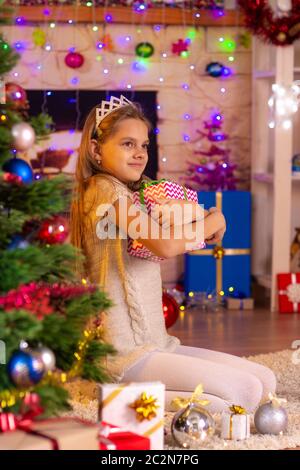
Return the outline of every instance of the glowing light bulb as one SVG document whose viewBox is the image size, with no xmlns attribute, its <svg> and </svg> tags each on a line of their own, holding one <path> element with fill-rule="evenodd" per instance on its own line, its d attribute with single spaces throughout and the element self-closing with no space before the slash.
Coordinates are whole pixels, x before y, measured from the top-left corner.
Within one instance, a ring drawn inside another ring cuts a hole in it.
<svg viewBox="0 0 300 470">
<path fill-rule="evenodd" d="M 49 28 L 53 28 L 51 29 L 55 28 L 56 24 L 53 22 L 51 22 L 49 26 L 51 27 Z"/>
<path fill-rule="evenodd" d="M 98 26 L 94 25 L 96 26 L 93 26 L 92 30 L 95 32 L 99 31 L 98 30 Z"/>
<path fill-rule="evenodd" d="M 291 120 L 287 119 L 283 121 L 282 126 L 285 130 L 287 130 L 291 128 L 292 124 Z"/>
</svg>

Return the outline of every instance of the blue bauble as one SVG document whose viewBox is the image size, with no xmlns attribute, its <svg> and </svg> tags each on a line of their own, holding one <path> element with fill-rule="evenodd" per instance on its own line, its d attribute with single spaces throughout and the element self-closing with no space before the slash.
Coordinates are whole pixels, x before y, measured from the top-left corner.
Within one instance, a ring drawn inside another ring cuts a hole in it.
<svg viewBox="0 0 300 470">
<path fill-rule="evenodd" d="M 223 71 L 223 66 L 221 63 L 217 62 L 212 62 L 208 64 L 206 68 L 206 72 L 211 76 L 215 78 L 219 77 L 222 75 Z"/>
<path fill-rule="evenodd" d="M 10 379 L 17 387 L 22 388 L 26 388 L 38 383 L 42 378 L 45 372 L 44 364 L 40 357 L 36 355 L 22 351 L 16 351 L 12 356 L 9 361 L 7 365 L 7 369 Z"/>
<path fill-rule="evenodd" d="M 23 183 L 28 184 L 26 183 L 31 183 L 33 180 L 33 172 L 31 167 L 25 160 L 18 158 L 13 158 L 10 160 L 6 161 L 3 165 L 2 169 L 6 172 L 11 173 L 20 177 L 21 177 Z"/>
<path fill-rule="evenodd" d="M 13 235 L 10 242 L 7 247 L 7 250 L 20 249 L 24 249 L 28 247 L 30 245 L 28 241 L 20 234 L 16 234 L 14 235 Z"/>
</svg>

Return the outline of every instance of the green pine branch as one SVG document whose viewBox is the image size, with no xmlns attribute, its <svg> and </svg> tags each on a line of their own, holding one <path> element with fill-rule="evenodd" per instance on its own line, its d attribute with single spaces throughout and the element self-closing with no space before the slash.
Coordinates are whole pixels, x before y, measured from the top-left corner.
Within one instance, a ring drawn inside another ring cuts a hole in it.
<svg viewBox="0 0 300 470">
<path fill-rule="evenodd" d="M 12 289 L 16 289 L 21 284 L 26 284 L 32 281 L 39 281 L 49 283 L 71 281 L 76 281 L 76 274 L 74 270 L 76 255 L 76 251 L 72 245 L 33 246 L 23 249 L 6 250 L 1 253 L 0 266 L 0 292 L 6 292 Z"/>
<path fill-rule="evenodd" d="M 35 217 L 44 219 L 61 212 L 68 208 L 70 202 L 72 181 L 63 175 L 60 175 L 54 178 L 41 180 L 28 184 L 11 184 L 0 179 L 0 205 L 2 205 L 7 209 L 13 208 L 28 214 L 31 214 L 32 218 Z"/>
<path fill-rule="evenodd" d="M 23 214 L 22 212 L 16 210 L 12 210 L 8 213 L 7 211 L 0 211 L 0 228 L 1 226 L 0 235 L 0 250 L 6 249 L 8 245 L 11 240 L 13 235 L 22 231 L 22 227 L 26 221 L 31 219 L 30 215 Z"/>
<path fill-rule="evenodd" d="M 33 128 L 35 132 L 36 136 L 36 140 L 38 141 L 48 138 L 51 133 L 55 131 L 54 124 L 52 117 L 48 114 L 44 113 L 41 113 L 36 116 L 34 116 L 29 119 L 29 123 Z"/>
<path fill-rule="evenodd" d="M 18 53 L 16 53 L 14 49 L 12 49 L 10 45 L 7 43 L 2 34 L 0 34 L 0 77 L 4 76 L 7 73 L 14 68 L 20 57 Z"/>
</svg>

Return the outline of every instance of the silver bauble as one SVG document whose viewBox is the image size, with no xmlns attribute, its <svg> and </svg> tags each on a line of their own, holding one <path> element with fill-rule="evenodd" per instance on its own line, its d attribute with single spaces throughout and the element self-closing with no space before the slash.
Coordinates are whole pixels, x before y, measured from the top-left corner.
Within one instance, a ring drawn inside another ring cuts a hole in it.
<svg viewBox="0 0 300 470">
<path fill-rule="evenodd" d="M 193 445 L 198 444 L 207 439 L 207 437 L 212 436 L 215 431 L 215 423 L 213 418 L 209 412 L 204 408 L 197 404 L 191 403 L 186 408 L 179 411 L 174 416 L 171 426 L 172 435 L 177 443 L 184 448 L 191 448 Z"/>
<path fill-rule="evenodd" d="M 254 419 L 255 426 L 258 432 L 262 434 L 274 434 L 276 435 L 286 430 L 288 422 L 288 416 L 286 411 L 283 407 L 279 406 L 274 406 L 271 401 L 260 406 L 257 410 L 255 414 Z"/>
<path fill-rule="evenodd" d="M 34 349 L 35 355 L 37 355 L 42 361 L 44 365 L 45 371 L 51 371 L 55 369 L 56 359 L 54 354 L 52 350 L 44 346 L 38 346 L 40 347 Z"/>
<path fill-rule="evenodd" d="M 29 123 L 22 122 L 12 126 L 11 132 L 13 137 L 13 145 L 16 150 L 20 151 L 24 151 L 30 148 L 31 148 L 35 141 L 35 134 L 34 130 L 31 125 L 27 124 Z"/>
</svg>

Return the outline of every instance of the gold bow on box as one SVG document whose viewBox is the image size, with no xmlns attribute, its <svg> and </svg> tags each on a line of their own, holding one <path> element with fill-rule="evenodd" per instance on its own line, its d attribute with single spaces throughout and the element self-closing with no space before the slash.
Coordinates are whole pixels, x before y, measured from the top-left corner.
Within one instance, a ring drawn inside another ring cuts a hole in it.
<svg viewBox="0 0 300 470">
<path fill-rule="evenodd" d="M 212 249 L 206 249 L 196 250 L 188 253 L 192 256 L 196 255 L 199 256 L 209 255 L 213 255 L 216 261 L 216 291 L 219 296 L 219 294 L 223 295 L 223 280 L 222 276 L 223 272 L 223 260 L 224 256 L 239 255 L 249 255 L 251 250 L 247 248 L 243 249 L 225 248 L 222 246 L 222 242 L 220 242 Z M 217 190 L 216 195 L 216 208 L 222 212 L 223 198 L 223 193 Z"/>
<path fill-rule="evenodd" d="M 170 405 L 172 409 L 172 411 L 177 411 L 181 409 L 185 408 L 192 403 L 204 406 L 208 405 L 211 402 L 208 400 L 200 399 L 200 397 L 203 393 L 203 387 L 200 383 L 195 389 L 193 393 L 190 398 L 176 397 L 172 400 Z"/>
</svg>

